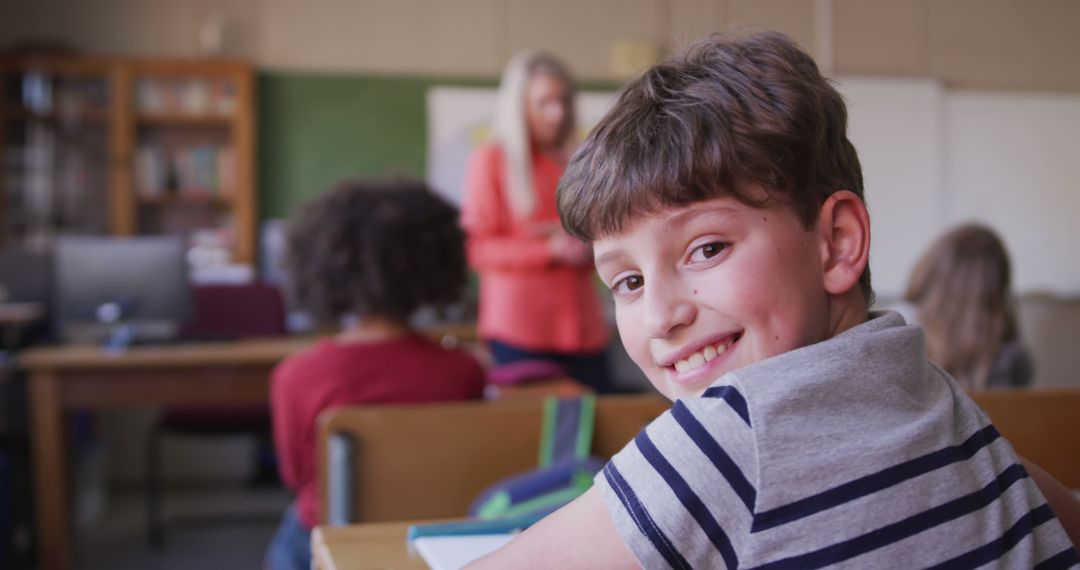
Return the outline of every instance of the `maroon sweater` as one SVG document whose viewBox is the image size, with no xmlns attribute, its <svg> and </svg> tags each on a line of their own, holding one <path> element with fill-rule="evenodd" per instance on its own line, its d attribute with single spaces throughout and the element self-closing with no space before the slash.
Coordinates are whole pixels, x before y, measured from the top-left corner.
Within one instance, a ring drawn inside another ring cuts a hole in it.
<svg viewBox="0 0 1080 570">
<path fill-rule="evenodd" d="M 319 521 L 320 498 L 318 494 L 315 463 L 316 459 L 317 417 L 325 409 L 356 404 L 413 403 L 472 399 L 482 398 L 485 371 L 472 356 L 460 350 L 447 350 L 419 335 L 412 335 L 384 342 L 364 343 L 342 343 L 326 338 L 306 351 L 289 357 L 274 369 L 271 384 L 271 404 L 274 436 L 281 476 L 286 485 L 296 493 L 300 519 L 309 529 Z"/>
</svg>

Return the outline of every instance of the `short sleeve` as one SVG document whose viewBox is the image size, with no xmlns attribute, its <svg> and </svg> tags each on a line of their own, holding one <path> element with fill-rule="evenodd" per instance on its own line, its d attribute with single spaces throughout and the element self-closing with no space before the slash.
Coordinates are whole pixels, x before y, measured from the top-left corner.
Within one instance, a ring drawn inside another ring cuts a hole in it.
<svg viewBox="0 0 1080 570">
<path fill-rule="evenodd" d="M 732 386 L 725 386 L 720 389 L 712 388 L 701 398 L 676 401 L 672 408 L 648 426 L 612 459 L 596 477 L 596 485 L 620 535 L 645 568 L 737 567 L 739 549 L 745 546 L 752 520 L 755 501 L 756 461 L 752 430 L 744 402 Z"/>
</svg>

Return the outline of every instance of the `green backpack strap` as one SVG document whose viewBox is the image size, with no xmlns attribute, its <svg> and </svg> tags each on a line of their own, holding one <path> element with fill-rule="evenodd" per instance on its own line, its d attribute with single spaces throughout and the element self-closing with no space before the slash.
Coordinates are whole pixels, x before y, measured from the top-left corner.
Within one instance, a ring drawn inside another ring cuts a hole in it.
<svg viewBox="0 0 1080 570">
<path fill-rule="evenodd" d="M 539 467 L 545 468 L 559 461 L 571 459 L 581 460 L 588 457 L 593 437 L 595 413 L 595 395 L 586 395 L 581 397 L 569 399 L 546 398 L 544 404 L 544 415 L 540 446 Z"/>
</svg>

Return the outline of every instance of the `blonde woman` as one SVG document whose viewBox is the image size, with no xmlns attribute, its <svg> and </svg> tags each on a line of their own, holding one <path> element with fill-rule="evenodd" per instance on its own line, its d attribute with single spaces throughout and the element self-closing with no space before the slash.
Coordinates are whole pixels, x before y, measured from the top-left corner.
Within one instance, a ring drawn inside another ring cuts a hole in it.
<svg viewBox="0 0 1080 570">
<path fill-rule="evenodd" d="M 1004 245 L 994 231 L 979 224 L 966 224 L 953 229 L 937 240 L 919 261 L 910 279 L 904 299 L 913 306 L 917 322 L 925 328 L 928 358 L 943 368 L 968 389 L 978 390 L 997 387 L 1030 385 L 1033 369 L 1031 357 L 1021 342 L 1011 285 L 1010 261 Z"/>
<path fill-rule="evenodd" d="M 602 392 L 609 388 L 608 363 L 605 355 L 609 334 L 594 283 L 590 248 L 562 231 L 555 203 L 555 190 L 575 141 L 574 84 L 565 66 L 552 56 L 529 51 L 514 57 L 507 65 L 500 84 L 490 142 L 473 152 L 467 170 L 461 222 L 468 235 L 468 260 L 480 277 L 478 333 L 487 343 L 496 365 L 528 360 L 550 360 L 564 365 L 572 377 Z"/>
</svg>

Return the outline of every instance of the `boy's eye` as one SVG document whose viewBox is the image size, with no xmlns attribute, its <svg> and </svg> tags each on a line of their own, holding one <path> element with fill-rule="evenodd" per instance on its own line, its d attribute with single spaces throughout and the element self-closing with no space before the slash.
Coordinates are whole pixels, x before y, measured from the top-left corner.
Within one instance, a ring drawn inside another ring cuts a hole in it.
<svg viewBox="0 0 1080 570">
<path fill-rule="evenodd" d="M 616 281 L 611 288 L 612 292 L 616 294 L 623 294 L 631 292 L 638 289 L 644 285 L 644 280 L 642 276 L 638 275 L 632 275 Z"/>
<path fill-rule="evenodd" d="M 729 247 L 729 244 L 722 242 L 709 242 L 694 249 L 691 253 L 691 261 L 700 261 L 714 257 L 722 252 Z"/>
</svg>

